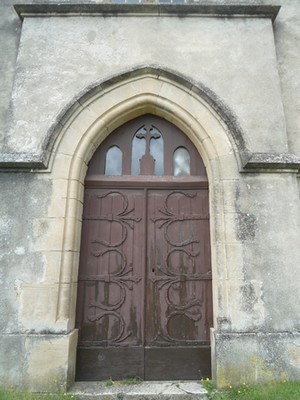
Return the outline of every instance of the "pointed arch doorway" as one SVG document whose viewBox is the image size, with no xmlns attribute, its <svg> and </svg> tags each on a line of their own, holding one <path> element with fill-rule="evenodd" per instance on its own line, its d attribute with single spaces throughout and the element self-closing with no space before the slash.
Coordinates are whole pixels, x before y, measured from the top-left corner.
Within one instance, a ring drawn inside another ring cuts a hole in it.
<svg viewBox="0 0 300 400">
<path fill-rule="evenodd" d="M 145 380 L 196 379 L 210 376 L 210 328 L 212 324 L 212 298 L 208 190 L 208 182 L 204 164 L 194 145 L 177 127 L 157 116 L 146 114 L 131 121 L 118 128 L 99 146 L 89 164 L 86 178 L 78 286 L 76 325 L 79 331 L 76 380 L 89 380 L 121 379 L 137 376 Z"/>
</svg>

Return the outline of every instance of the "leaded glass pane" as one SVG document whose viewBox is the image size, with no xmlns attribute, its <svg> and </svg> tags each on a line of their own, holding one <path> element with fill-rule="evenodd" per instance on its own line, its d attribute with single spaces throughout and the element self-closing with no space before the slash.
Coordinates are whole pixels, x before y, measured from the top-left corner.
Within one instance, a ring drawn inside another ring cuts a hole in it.
<svg viewBox="0 0 300 400">
<path fill-rule="evenodd" d="M 156 127 L 146 124 L 137 130 L 134 136 L 132 144 L 132 160 L 131 171 L 132 175 L 136 176 L 143 174 L 161 176 L 164 174 L 164 145 L 162 135 Z"/>
<path fill-rule="evenodd" d="M 174 176 L 189 176 L 190 174 L 190 157 L 189 153 L 186 148 L 182 147 L 181 147 L 177 149 L 176 149 L 173 156 L 173 172 Z"/>
<path fill-rule="evenodd" d="M 161 136 L 157 138 L 152 138 L 150 142 L 150 152 L 153 157 L 155 161 L 155 176 L 163 176 L 164 174 L 164 144 L 162 136 Z"/>
<path fill-rule="evenodd" d="M 132 155 L 131 174 L 134 176 L 138 176 L 140 173 L 140 161 L 141 157 L 145 154 L 146 148 L 146 139 L 141 139 L 136 137 L 136 134 L 133 139 L 132 146 Z"/>
<path fill-rule="evenodd" d="M 116 146 L 111 146 L 113 147 L 109 148 L 106 154 L 105 171 L 105 175 L 112 176 L 121 176 L 122 174 L 122 151 Z"/>
</svg>

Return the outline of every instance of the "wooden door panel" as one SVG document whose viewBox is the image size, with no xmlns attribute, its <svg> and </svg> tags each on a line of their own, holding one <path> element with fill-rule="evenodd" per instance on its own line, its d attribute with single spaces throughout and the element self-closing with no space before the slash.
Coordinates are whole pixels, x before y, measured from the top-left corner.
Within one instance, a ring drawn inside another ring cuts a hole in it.
<svg viewBox="0 0 300 400">
<path fill-rule="evenodd" d="M 145 379 L 151 380 L 160 379 L 196 379 L 210 377 L 210 328 L 212 324 L 212 306 L 210 252 L 209 237 L 208 193 L 206 189 L 202 190 L 149 190 L 148 196 L 147 237 L 147 289 L 145 367 Z"/>
<path fill-rule="evenodd" d="M 113 379 L 118 380 L 135 377 L 144 377 L 144 347 L 135 347 L 101 348 L 94 346 L 89 348 L 78 348 L 77 363 L 77 369 L 76 380 L 83 381 L 95 381 Z"/>
<path fill-rule="evenodd" d="M 189 380 L 210 377 L 211 373 L 210 346 L 202 346 L 184 347 L 177 346 L 176 348 L 172 347 L 145 347 L 145 380 L 180 380 L 185 379 Z"/>
<path fill-rule="evenodd" d="M 208 211 L 201 201 L 205 195 L 202 190 L 168 191 L 149 191 L 148 200 L 148 219 L 147 296 L 147 322 L 146 346 L 173 346 L 209 343 L 209 331 L 211 324 L 211 273 L 209 252 L 208 223 Z"/>
<path fill-rule="evenodd" d="M 107 373 L 103 368 L 103 362 L 99 362 L 98 358 L 107 360 L 111 350 L 111 357 L 115 356 L 115 347 L 132 347 L 143 346 L 144 340 L 144 305 L 141 301 L 144 297 L 144 276 L 145 272 L 143 244 L 140 240 L 144 232 L 143 220 L 144 206 L 144 191 L 131 189 L 125 190 L 87 189 L 85 199 L 86 206 L 83 221 L 81 263 L 84 267 L 80 271 L 78 289 L 77 326 L 79 326 L 79 337 L 77 379 L 86 379 L 92 374 L 95 380 Z M 137 374 L 143 362 L 143 351 L 133 350 L 132 364 Z M 91 346 L 98 346 L 97 359 L 91 350 Z M 93 368 L 89 373 L 85 371 L 89 362 L 93 363 Z M 120 350 L 120 354 L 128 354 L 128 350 Z"/>
</svg>

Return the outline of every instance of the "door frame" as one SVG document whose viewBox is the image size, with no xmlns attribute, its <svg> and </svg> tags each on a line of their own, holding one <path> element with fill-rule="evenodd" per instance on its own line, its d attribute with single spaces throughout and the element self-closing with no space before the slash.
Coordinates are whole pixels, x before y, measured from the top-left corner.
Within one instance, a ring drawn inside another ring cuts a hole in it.
<svg viewBox="0 0 300 400">
<path fill-rule="evenodd" d="M 236 246 L 229 250 L 226 244 L 226 238 L 235 235 L 235 223 L 228 223 L 232 218 L 233 200 L 230 194 L 232 189 L 227 183 L 240 181 L 240 171 L 245 156 L 249 154 L 241 132 L 227 106 L 215 100 L 217 96 L 192 81 L 169 71 L 163 71 L 159 68 L 147 67 L 125 73 L 106 81 L 105 91 L 100 83 L 81 98 L 79 108 L 77 98 L 74 107 L 70 107 L 67 114 L 61 117 L 61 121 L 53 135 L 56 139 L 49 165 L 51 174 L 54 202 L 51 206 L 65 209 L 63 223 L 63 238 L 61 242 L 61 257 L 55 322 L 58 330 L 68 332 L 68 365 L 67 370 L 68 382 L 74 382 L 75 376 L 76 350 L 77 341 L 74 329 L 81 228 L 81 221 L 84 181 L 88 163 L 100 143 L 115 129 L 126 122 L 142 114 L 149 113 L 160 116 L 173 123 L 187 135 L 199 151 L 207 170 L 209 186 L 211 241 L 214 327 L 211 331 L 212 357 L 212 377 L 218 380 L 218 363 L 216 343 L 218 339 L 216 329 L 218 325 L 230 319 L 230 309 L 227 303 L 229 286 L 222 284 L 223 274 L 234 266 L 240 254 L 240 247 Z M 184 97 L 187 101 L 181 101 Z"/>
<path fill-rule="evenodd" d="M 103 177 L 100 179 L 93 175 L 87 176 L 85 183 L 85 189 L 113 189 L 117 191 L 124 189 L 138 189 L 144 192 L 145 197 L 149 191 L 162 190 L 174 191 L 183 190 L 208 190 L 209 188 L 207 180 L 197 178 L 192 176 L 186 177 L 185 175 L 184 179 L 177 179 L 177 181 L 171 180 L 171 176 L 157 177 L 147 177 L 146 181 L 144 176 L 125 177 L 125 179 L 120 177 Z M 203 365 L 203 370 L 205 379 L 212 374 L 206 371 L 211 370 L 211 357 L 208 355 L 211 354 L 211 339 L 208 343 L 192 346 L 195 348 L 199 347 L 197 355 L 198 357 L 200 354 L 200 349 L 201 347 L 201 356 L 204 357 L 206 365 Z M 175 346 L 178 350 L 179 354 L 185 355 L 186 351 L 179 345 Z M 145 263 L 144 267 L 147 268 L 146 252 L 144 257 L 145 259 Z M 116 357 L 117 355 L 118 348 L 116 348 L 113 356 Z M 91 372 L 86 372 L 85 376 L 89 376 Z M 179 182 L 181 186 L 177 186 Z M 196 363 L 196 359 L 192 361 Z M 200 380 L 200 376 L 196 378 Z M 90 380 L 90 378 L 86 378 L 86 380 Z M 78 371 L 76 373 L 77 376 Z"/>
<path fill-rule="evenodd" d="M 78 380 L 109 379 L 120 379 L 138 376 L 144 379 L 197 379 L 210 377 L 210 339 L 209 334 L 212 323 L 211 264 L 208 202 L 208 180 L 203 161 L 193 143 L 173 124 L 162 118 L 148 113 L 133 119 L 117 128 L 97 149 L 90 160 L 85 182 L 83 225 L 79 273 L 76 327 L 79 333 L 76 375 Z M 139 278 L 130 289 L 122 283 L 122 278 L 111 274 L 114 282 L 120 278 L 123 292 L 123 301 L 111 312 L 106 309 L 110 302 L 102 297 L 101 293 L 104 289 L 113 297 L 112 285 L 103 280 L 103 275 L 110 275 L 109 259 L 100 257 L 109 250 L 122 254 L 127 261 L 125 265 L 131 265 L 132 272 L 125 267 L 128 279 L 133 275 Z M 175 173 L 174 161 L 179 148 L 187 153 L 187 170 Z M 171 273 L 172 267 L 166 267 L 172 259 L 179 268 L 180 254 L 190 266 L 184 271 Z M 115 246 L 111 241 L 111 235 L 117 235 L 112 222 L 117 222 L 116 228 L 122 226 L 122 235 L 125 239 Z M 117 342 L 113 341 L 112 320 L 122 324 L 121 337 L 117 336 Z M 182 241 L 174 231 L 175 225 L 178 231 L 186 230 L 188 242 Z M 130 229 L 119 219 L 122 214 L 131 220 Z M 125 367 L 117 361 L 127 358 L 129 365 Z M 186 339 L 179 333 L 185 326 L 190 328 L 185 330 Z M 152 153 L 152 144 L 160 144 L 156 152 Z M 117 160 L 111 158 L 112 150 L 116 152 Z M 176 292 L 174 304 L 169 294 Z M 182 222 L 183 211 L 188 220 Z M 107 221 L 104 209 L 111 216 Z M 135 148 L 142 143 L 142 149 Z M 149 260 L 154 264 L 150 269 Z M 128 335 L 132 328 L 135 333 Z M 167 207 L 172 204 L 173 211 Z M 113 160 L 117 168 L 112 167 Z M 119 207 L 124 210 L 119 214 Z M 149 312 L 149 305 L 154 308 Z M 175 243 L 171 240 L 173 234 Z"/>
</svg>

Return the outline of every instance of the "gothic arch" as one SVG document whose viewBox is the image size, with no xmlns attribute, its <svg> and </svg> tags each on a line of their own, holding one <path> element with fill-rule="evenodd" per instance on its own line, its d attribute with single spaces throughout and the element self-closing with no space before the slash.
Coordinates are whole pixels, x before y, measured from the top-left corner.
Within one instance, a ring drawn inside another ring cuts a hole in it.
<svg viewBox="0 0 300 400">
<path fill-rule="evenodd" d="M 169 119 L 156 100 L 151 101 L 151 98 L 146 99 L 145 94 L 153 95 L 158 98 L 163 102 L 169 99 L 170 107 L 162 103 L 161 105 L 166 108 L 166 113 L 171 107 L 172 100 L 173 96 L 175 103 L 183 109 L 188 109 L 194 106 L 190 103 L 189 107 L 180 104 L 188 97 L 202 104 L 203 112 L 205 108 L 217 118 L 223 126 L 227 136 L 238 155 L 238 159 L 239 165 L 243 165 L 245 160 L 249 158 L 250 152 L 248 148 L 245 134 L 242 130 L 234 114 L 213 91 L 203 85 L 175 72 L 155 67 L 141 67 L 128 72 L 109 78 L 104 81 L 95 82 L 91 87 L 86 88 L 84 92 L 80 93 L 69 103 L 63 109 L 58 116 L 56 121 L 49 130 L 45 139 L 43 147 L 45 151 L 44 157 L 49 159 L 57 147 L 57 142 L 60 142 L 65 127 L 79 114 L 80 114 L 91 105 L 95 106 L 101 103 L 100 99 L 107 98 L 107 94 L 110 93 L 110 97 L 114 96 L 118 89 L 122 91 L 128 84 L 133 85 L 132 90 L 130 94 L 135 98 L 140 106 L 144 103 L 149 112 L 150 108 L 156 108 L 154 113 L 158 115 L 163 113 L 165 118 L 171 120 L 174 116 L 172 112 Z M 204 124 L 203 115 L 194 115 L 194 117 L 200 124 Z M 119 117 L 122 121 L 122 113 L 127 111 L 120 109 Z M 136 115 L 140 115 L 145 112 L 142 110 L 136 112 Z M 118 107 L 125 105 L 124 101 L 124 97 Z M 146 85 L 152 80 L 151 88 Z M 124 115 L 124 121 L 131 119 Z M 130 108 L 129 97 L 126 102 Z M 128 87 L 122 94 L 128 93 Z M 174 93 L 169 93 L 171 86 Z M 176 93 L 180 96 L 176 100 Z M 145 88 L 141 87 L 146 83 Z M 104 127 L 109 130 L 109 126 Z"/>
<path fill-rule="evenodd" d="M 243 137 L 231 118 L 229 113 L 223 108 L 203 90 L 184 79 L 168 72 L 145 68 L 121 76 L 91 90 L 78 100 L 60 122 L 60 129 L 56 133 L 57 138 L 54 144 L 50 166 L 50 171 L 53 182 L 54 198 L 59 195 L 62 183 L 67 185 L 65 201 L 65 212 L 62 242 L 60 272 L 56 321 L 59 326 L 68 332 L 74 328 L 76 300 L 76 287 L 79 259 L 83 189 L 84 181 L 88 163 L 100 143 L 115 129 L 129 120 L 146 113 L 151 113 L 166 119 L 184 132 L 196 146 L 206 166 L 210 189 L 210 202 L 213 288 L 214 294 L 214 326 L 216 326 L 220 308 L 226 309 L 227 290 L 217 283 L 220 269 L 226 271 L 227 263 L 225 238 L 232 233 L 225 223 L 226 205 L 224 201 L 224 182 L 239 180 L 239 168 L 247 151 Z M 212 359 L 213 375 L 215 363 Z"/>
</svg>

